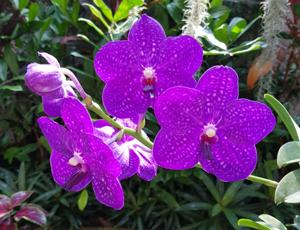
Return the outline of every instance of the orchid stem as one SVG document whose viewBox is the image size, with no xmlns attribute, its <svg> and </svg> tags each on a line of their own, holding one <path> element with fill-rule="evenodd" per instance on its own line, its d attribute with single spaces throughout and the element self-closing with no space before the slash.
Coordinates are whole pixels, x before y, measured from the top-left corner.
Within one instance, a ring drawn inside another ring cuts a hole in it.
<svg viewBox="0 0 300 230">
<path fill-rule="evenodd" d="M 153 143 L 149 140 L 149 138 L 144 136 L 141 132 L 137 132 L 136 130 L 125 127 L 124 126 L 120 124 L 104 112 L 100 106 L 96 103 L 94 101 L 93 102 L 91 97 L 87 97 L 84 101 L 85 101 L 87 108 L 91 110 L 92 111 L 111 124 L 112 126 L 121 130 L 123 130 L 124 134 L 127 134 L 135 138 L 143 144 L 149 148 L 151 148 L 153 147 Z"/>
<path fill-rule="evenodd" d="M 261 184 L 266 185 L 266 186 L 276 188 L 278 184 L 278 182 L 268 179 L 252 175 L 250 175 L 247 179 L 247 180 Z"/>
<path fill-rule="evenodd" d="M 124 134 L 127 134 L 135 138 L 145 145 L 146 146 L 151 149 L 153 148 L 153 142 L 147 137 L 142 134 L 142 132 L 137 132 L 137 130 L 125 127 L 124 126 L 120 124 L 108 115 L 107 115 L 97 103 L 93 102 L 91 97 L 87 97 L 84 101 L 85 101 L 87 108 L 94 112 L 102 118 L 108 122 L 114 127 L 123 130 Z M 272 180 L 252 175 L 250 175 L 247 179 L 247 180 L 261 184 L 265 185 L 266 186 L 276 188 L 278 184 L 277 182 Z"/>
</svg>

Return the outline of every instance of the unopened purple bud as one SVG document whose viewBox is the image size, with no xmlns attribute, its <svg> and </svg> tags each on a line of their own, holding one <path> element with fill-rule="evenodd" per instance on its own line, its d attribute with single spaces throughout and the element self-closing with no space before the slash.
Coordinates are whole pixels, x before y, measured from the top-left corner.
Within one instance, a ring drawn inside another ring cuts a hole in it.
<svg viewBox="0 0 300 230">
<path fill-rule="evenodd" d="M 28 88 L 33 92 L 37 94 L 42 96 L 46 93 L 52 92 L 57 89 L 60 88 L 65 80 L 65 76 L 61 73 L 60 68 L 54 65 L 48 64 L 43 64 L 33 63 L 27 66 L 27 71 L 25 75 L 25 82 Z"/>
</svg>

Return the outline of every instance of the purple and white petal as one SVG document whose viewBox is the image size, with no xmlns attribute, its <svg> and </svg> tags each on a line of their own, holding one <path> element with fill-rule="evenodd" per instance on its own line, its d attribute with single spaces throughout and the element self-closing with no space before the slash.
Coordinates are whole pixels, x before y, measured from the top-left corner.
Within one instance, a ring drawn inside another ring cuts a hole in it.
<svg viewBox="0 0 300 230">
<path fill-rule="evenodd" d="M 56 151 L 61 153 L 62 154 L 67 156 L 71 156 L 70 150 L 70 146 L 68 146 L 69 141 L 69 137 L 68 132 L 65 128 L 47 117 L 39 117 L 38 122 L 39 126 L 48 142 L 52 150 L 52 151 Z"/>
<path fill-rule="evenodd" d="M 111 175 L 111 174 L 104 171 L 99 167 L 93 169 L 92 175 L 93 177 L 92 183 L 94 192 L 96 196 L 96 198 L 100 203 L 118 210 L 123 208 L 124 204 L 124 195 L 123 190 L 119 181 L 116 177 Z"/>
<path fill-rule="evenodd" d="M 152 150 L 148 148 L 136 140 L 133 140 L 134 144 L 132 146 L 132 150 L 139 158 L 140 163 L 138 169 L 137 173 L 139 177 L 147 181 L 151 181 L 156 175 L 157 171 L 157 166 L 154 159 L 152 152 Z"/>
<path fill-rule="evenodd" d="M 120 175 L 121 171 L 120 164 L 115 158 L 111 149 L 99 138 L 93 135 L 87 134 L 86 137 L 86 151 L 83 156 L 84 160 L 88 164 L 91 171 L 92 171 L 97 168 L 101 168 L 101 169 L 104 173 L 108 173 L 117 178 Z"/>
<path fill-rule="evenodd" d="M 242 180 L 247 178 L 254 170 L 256 165 L 257 159 L 257 155 L 255 146 L 250 144 L 240 145 L 235 144 L 231 142 L 224 138 L 221 133 L 219 140 L 216 144 L 211 146 L 211 152 L 212 156 L 211 160 L 207 159 L 203 153 L 199 153 L 199 160 L 202 167 L 206 172 L 214 174 L 219 180 L 226 182 L 230 182 Z"/>
<path fill-rule="evenodd" d="M 185 133 L 189 132 L 191 128 L 200 128 L 203 124 L 203 110 L 205 109 L 202 104 L 203 100 L 200 95 L 199 91 L 194 89 L 185 87 L 178 86 L 169 89 L 164 92 L 157 100 L 154 105 L 154 111 L 158 122 L 162 128 L 166 128 L 171 130 L 175 133 Z"/>
<path fill-rule="evenodd" d="M 243 143 L 256 144 L 266 137 L 275 127 L 276 121 L 271 109 L 263 103 L 253 101 L 245 99 L 240 99 L 228 105 L 223 116 L 222 123 L 222 129 L 226 130 L 226 134 L 231 141 L 236 144 Z"/>
<path fill-rule="evenodd" d="M 168 169 L 179 170 L 183 170 L 191 168 L 195 166 L 198 161 L 198 157 L 197 156 L 200 149 L 199 135 L 200 135 L 199 131 L 195 130 L 183 134 L 179 132 L 174 133 L 169 129 L 161 129 L 157 135 L 154 141 L 153 154 L 155 161 L 158 166 Z"/>
<path fill-rule="evenodd" d="M 53 56 L 45 52 L 38 52 L 38 55 L 41 56 L 45 59 L 46 59 L 49 64 L 54 66 L 58 68 L 60 68 L 60 65 L 57 59 Z"/>
<path fill-rule="evenodd" d="M 180 37 L 169 38 L 164 41 L 161 45 L 158 55 L 157 60 L 157 77 L 159 80 L 157 83 L 158 95 L 167 89 L 173 86 L 182 86 L 195 87 L 196 83 L 193 76 L 198 69 L 201 65 L 203 57 L 203 52 L 202 48 L 198 42 L 193 38 L 189 36 L 178 36 Z"/>
<path fill-rule="evenodd" d="M 61 116 L 65 124 L 69 130 L 73 132 L 86 133 L 93 133 L 93 124 L 90 115 L 85 107 L 78 99 L 69 97 L 71 98 L 65 98 L 62 105 L 61 112 Z"/>
<path fill-rule="evenodd" d="M 114 42 L 109 42 L 100 49 L 97 53 L 94 60 L 94 67 L 97 74 L 105 83 L 111 80 L 117 80 L 126 79 L 129 81 L 132 77 L 137 76 L 135 74 L 140 67 L 137 52 L 138 52 L 136 46 L 130 42 L 126 41 L 112 41 Z"/>
<path fill-rule="evenodd" d="M 88 168 L 87 167 L 87 172 L 82 172 L 81 167 L 80 165 L 76 166 L 72 166 L 68 163 L 71 157 L 69 156 L 64 155 L 56 151 L 52 151 L 50 158 L 51 171 L 55 182 L 66 190 L 68 191 L 72 191 L 76 192 L 81 190 L 87 186 L 90 183 L 91 179 L 92 179 Z"/>
<path fill-rule="evenodd" d="M 147 66 L 152 65 L 156 63 L 156 55 L 159 51 L 160 44 L 166 39 L 166 36 L 164 30 L 160 24 L 154 19 L 144 14 L 143 14 L 139 20 L 133 25 L 130 31 L 128 36 L 128 40 L 133 44 L 135 44 L 138 48 L 138 52 L 140 59 L 141 64 L 146 67 Z"/>
<path fill-rule="evenodd" d="M 199 81 L 196 87 L 201 93 L 205 102 L 205 107 L 204 111 L 205 117 L 204 123 L 212 122 L 217 122 L 222 114 L 227 104 L 237 99 L 238 97 L 238 76 L 236 72 L 232 68 L 225 66 L 214 66 L 206 71 L 202 76 Z"/>
<path fill-rule="evenodd" d="M 61 116 L 61 107 L 63 98 L 65 97 L 65 93 L 63 88 L 60 88 L 54 91 L 43 95 L 42 98 L 44 112 L 49 116 L 54 117 Z"/>
<path fill-rule="evenodd" d="M 103 91 L 102 97 L 104 106 L 107 112 L 112 115 L 119 118 L 127 118 L 136 119 L 138 114 L 145 114 L 148 107 L 152 106 L 153 101 L 148 94 L 143 91 L 143 86 L 141 83 L 139 78 L 136 78 L 131 81 L 121 80 L 117 80 L 111 81 L 107 83 Z"/>
<path fill-rule="evenodd" d="M 137 173 L 140 164 L 140 160 L 138 156 L 132 151 L 130 150 L 128 146 L 129 142 L 125 142 L 125 143 L 120 145 L 116 143 L 112 143 L 110 146 L 113 152 L 115 157 L 118 161 L 120 163 L 121 169 L 121 173 L 119 177 L 119 180 L 123 180 L 132 176 Z"/>
</svg>

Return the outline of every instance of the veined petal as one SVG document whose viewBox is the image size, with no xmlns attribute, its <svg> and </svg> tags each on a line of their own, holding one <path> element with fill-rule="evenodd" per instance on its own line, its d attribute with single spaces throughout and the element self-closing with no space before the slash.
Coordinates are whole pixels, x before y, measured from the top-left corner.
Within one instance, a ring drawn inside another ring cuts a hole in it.
<svg viewBox="0 0 300 230">
<path fill-rule="evenodd" d="M 138 47 L 138 52 L 140 59 L 142 65 L 146 67 L 147 65 L 151 65 L 155 64 L 156 60 L 154 59 L 159 50 L 160 45 L 166 37 L 164 30 L 160 24 L 154 19 L 144 14 L 143 14 L 139 20 L 133 25 L 130 31 L 127 39 Z"/>
<path fill-rule="evenodd" d="M 238 76 L 236 72 L 232 68 L 224 66 L 214 66 L 206 71 L 202 76 L 199 81 L 196 87 L 202 94 L 205 106 L 204 112 L 205 116 L 205 123 L 214 122 L 218 122 L 227 104 L 237 99 L 238 97 Z"/>
<path fill-rule="evenodd" d="M 226 131 L 226 135 L 232 142 L 237 144 L 242 143 L 256 144 L 266 137 L 274 128 L 276 123 L 276 120 L 270 108 L 262 103 L 245 99 L 240 99 L 235 101 L 228 105 L 223 116 L 222 125 L 222 130 Z"/>
<path fill-rule="evenodd" d="M 48 142 L 52 150 L 55 151 L 59 152 L 64 155 L 69 156 L 71 156 L 70 150 L 70 146 L 68 146 L 69 140 L 68 131 L 62 126 L 47 117 L 39 117 L 38 122 L 39 126 Z"/>
<path fill-rule="evenodd" d="M 80 170 L 80 166 L 72 166 L 68 163 L 71 157 L 69 156 L 64 155 L 56 151 L 52 151 L 50 158 L 51 171 L 55 182 L 66 190 L 68 191 L 72 191 L 76 192 L 81 190 L 87 186 L 89 184 L 91 180 L 91 176 L 88 168 L 88 171 L 84 173 Z"/>
<path fill-rule="evenodd" d="M 92 121 L 90 115 L 85 107 L 78 99 L 69 97 L 71 98 L 65 98 L 62 105 L 61 112 L 61 116 L 65 124 L 69 130 L 73 132 L 86 133 L 93 133 L 93 126 Z"/>
<path fill-rule="evenodd" d="M 199 91 L 191 88 L 184 87 L 178 86 L 179 87 L 174 87 L 167 90 L 161 95 L 158 98 L 154 105 L 154 111 L 159 124 L 162 128 L 166 128 L 171 130 L 175 133 L 185 133 L 189 131 L 191 127 L 199 127 L 199 130 L 203 125 L 203 111 L 206 109 L 203 105 L 203 99 L 202 99 Z"/>
<path fill-rule="evenodd" d="M 134 80 L 130 81 L 119 80 L 111 81 L 107 83 L 103 91 L 102 100 L 103 98 L 103 103 L 108 113 L 119 118 L 128 118 L 135 119 L 140 114 L 145 114 L 148 107 L 152 105 L 153 98 L 152 100 L 149 94 L 143 91 L 143 86 L 140 81 L 140 80 L 137 76 Z"/>
<path fill-rule="evenodd" d="M 200 145 L 199 136 L 200 134 L 198 130 L 191 130 L 187 133 L 183 134 L 179 132 L 174 133 L 169 129 L 161 129 L 157 135 L 154 141 L 153 154 L 155 161 L 159 166 L 164 168 L 176 170 L 183 170 L 193 168 L 198 161 L 198 154 L 200 149 Z"/>
<path fill-rule="evenodd" d="M 109 42 L 100 49 L 97 53 L 94 60 L 94 67 L 97 74 L 105 83 L 111 80 L 130 79 L 132 78 L 140 67 L 137 53 L 138 51 L 135 45 L 130 42 L 122 40 L 124 41 L 117 41 Z"/>
<path fill-rule="evenodd" d="M 202 167 L 206 172 L 213 174 L 220 180 L 227 182 L 239 181 L 244 179 L 248 177 L 254 170 L 256 165 L 257 159 L 256 149 L 254 145 L 249 144 L 241 145 L 235 144 L 231 142 L 224 138 L 221 133 L 219 140 L 216 144 L 211 145 L 211 151 L 212 157 L 209 161 L 202 152 L 199 155 L 199 160 Z"/>
</svg>

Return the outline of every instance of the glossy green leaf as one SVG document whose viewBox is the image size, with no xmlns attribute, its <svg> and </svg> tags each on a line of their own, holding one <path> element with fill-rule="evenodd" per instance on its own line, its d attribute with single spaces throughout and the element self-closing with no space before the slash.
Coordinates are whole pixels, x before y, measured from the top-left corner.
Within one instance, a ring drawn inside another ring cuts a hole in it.
<svg viewBox="0 0 300 230">
<path fill-rule="evenodd" d="M 222 24 L 222 25 L 214 29 L 214 31 L 213 31 L 216 38 L 220 41 L 226 44 L 227 44 L 229 40 L 228 39 L 228 25 L 226 24 Z"/>
<path fill-rule="evenodd" d="M 238 228 L 237 223 L 238 219 L 236 215 L 231 209 L 226 208 L 224 209 L 223 210 L 224 214 L 229 223 L 231 224 L 234 229 L 237 229 Z"/>
<path fill-rule="evenodd" d="M 86 208 L 88 200 L 88 193 L 86 189 L 84 189 L 84 191 L 83 189 L 79 195 L 77 202 L 77 207 L 78 205 L 79 210 L 83 211 Z"/>
<path fill-rule="evenodd" d="M 176 209 L 180 207 L 180 206 L 176 200 L 174 196 L 165 190 L 161 189 L 160 192 L 160 199 L 164 202 L 170 207 L 174 209 Z"/>
<path fill-rule="evenodd" d="M 215 8 L 221 6 L 223 4 L 223 0 L 212 0 L 210 4 L 210 8 Z"/>
<path fill-rule="evenodd" d="M 277 159 L 277 164 L 279 168 L 283 167 L 287 165 L 295 163 L 300 162 L 300 142 L 298 141 L 292 141 L 294 142 L 289 142 L 285 144 L 279 149 Z"/>
<path fill-rule="evenodd" d="M 289 114 L 285 107 L 275 98 L 271 95 L 270 94 L 266 94 L 265 93 L 264 98 L 268 103 L 276 112 L 280 118 L 283 122 L 292 138 L 295 141 L 300 141 L 300 133 L 299 128 L 296 124 L 292 118 Z"/>
<path fill-rule="evenodd" d="M 105 38 L 105 35 L 103 31 L 98 27 L 90 20 L 85 18 L 79 18 L 78 21 L 85 22 L 87 24 L 97 32 L 100 36 L 104 36 Z"/>
<path fill-rule="evenodd" d="M 268 227 L 256 222 L 249 219 L 239 219 L 238 222 L 238 226 L 245 227 L 247 227 L 259 230 L 270 230 L 272 229 Z"/>
<path fill-rule="evenodd" d="M 107 23 L 102 14 L 97 8 L 92 5 L 88 3 L 83 3 L 82 5 L 89 7 L 89 8 L 93 15 L 99 19 L 108 30 L 110 27 Z"/>
<path fill-rule="evenodd" d="M 54 5 L 58 6 L 61 11 L 61 13 L 62 11 L 65 15 L 67 11 L 68 1 L 69 0 L 51 0 L 51 1 Z"/>
<path fill-rule="evenodd" d="M 122 0 L 121 3 L 118 8 L 113 18 L 115 22 L 117 22 L 128 17 L 130 10 L 134 7 L 138 6 L 142 6 L 144 3 L 144 1 L 142 0 Z"/>
<path fill-rule="evenodd" d="M 287 203 L 300 203 L 300 168 L 296 170 L 291 172 L 284 176 L 279 183 L 275 191 L 275 195 L 274 199 L 276 204 L 279 204 L 284 202 Z"/>
<path fill-rule="evenodd" d="M 26 188 L 26 183 L 25 185 L 26 179 L 26 171 L 25 162 L 23 162 L 25 161 L 21 162 L 18 175 L 18 190 L 25 190 Z"/>
<path fill-rule="evenodd" d="M 215 28 L 220 26 L 224 23 L 225 23 L 228 18 L 230 14 L 230 9 L 227 7 L 223 5 L 220 6 L 215 8 L 211 8 L 213 9 L 209 10 L 210 14 L 213 19 L 212 26 L 212 28 Z"/>
<path fill-rule="evenodd" d="M 111 9 L 105 4 L 103 0 L 93 0 L 94 4 L 98 7 L 99 7 L 101 11 L 104 15 L 109 21 L 113 21 L 113 15 Z"/>
<path fill-rule="evenodd" d="M 266 224 L 272 228 L 274 228 L 280 230 L 286 230 L 286 227 L 278 220 L 272 216 L 267 214 L 261 214 L 263 215 L 259 215 L 259 219 L 263 220 Z"/>
<path fill-rule="evenodd" d="M 210 29 L 205 29 L 201 27 L 198 27 L 196 31 L 196 35 L 203 38 L 213 45 L 223 50 L 227 50 L 227 48 L 226 44 L 218 40 Z"/>
<path fill-rule="evenodd" d="M 245 29 L 247 25 L 247 21 L 243 18 L 239 17 L 234 17 L 229 24 L 228 28 L 230 35 L 232 41 L 236 40 L 241 32 Z"/>
<path fill-rule="evenodd" d="M 176 3 L 174 2 L 170 2 L 172 3 L 167 4 L 167 10 L 170 15 L 174 21 L 178 24 L 182 23 L 181 22 L 182 16 L 182 10 L 179 8 L 178 7 Z"/>
<path fill-rule="evenodd" d="M 201 178 L 203 182 L 216 201 L 219 202 L 221 201 L 221 198 L 219 193 L 215 185 L 211 179 L 208 175 L 205 175 L 207 174 L 203 172 L 201 175 Z"/>
</svg>

